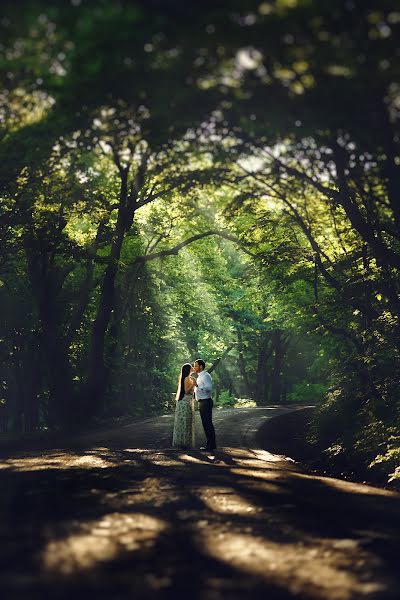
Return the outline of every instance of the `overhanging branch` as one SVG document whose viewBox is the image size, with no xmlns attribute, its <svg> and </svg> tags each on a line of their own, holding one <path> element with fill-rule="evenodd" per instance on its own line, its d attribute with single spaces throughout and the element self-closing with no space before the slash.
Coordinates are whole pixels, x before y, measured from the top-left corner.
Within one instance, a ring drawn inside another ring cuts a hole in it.
<svg viewBox="0 0 400 600">
<path fill-rule="evenodd" d="M 215 235 L 231 241 L 241 247 L 242 251 L 255 258 L 255 255 L 245 248 L 239 238 L 223 231 L 215 230 L 210 230 L 195 235 L 183 241 L 171 248 L 154 253 L 137 257 L 132 264 L 144 263 L 158 258 L 162 258 L 173 255 L 177 255 L 181 249 L 198 240 Z"/>
</svg>

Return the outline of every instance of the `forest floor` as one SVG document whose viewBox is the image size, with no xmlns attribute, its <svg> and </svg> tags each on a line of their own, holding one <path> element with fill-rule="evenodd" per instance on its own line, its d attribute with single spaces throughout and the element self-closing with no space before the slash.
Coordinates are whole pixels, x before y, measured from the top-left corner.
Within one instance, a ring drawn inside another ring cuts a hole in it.
<svg viewBox="0 0 400 600">
<path fill-rule="evenodd" d="M 393 491 L 312 474 L 290 459 L 261 449 L 269 442 L 259 437 L 266 421 L 291 410 L 282 407 L 215 410 L 215 422 L 220 449 L 214 453 L 170 449 L 172 416 L 167 415 L 80 437 L 56 447 L 32 450 L 0 449 L 0 555 L 2 571 L 0 586 L 4 600 L 18 599 L 43 600 L 161 599 L 226 600 L 243 598 L 347 600 L 365 598 L 399 599 L 400 583 L 398 560 L 400 552 L 400 494 Z M 204 440 L 196 413 L 199 446 Z"/>
</svg>

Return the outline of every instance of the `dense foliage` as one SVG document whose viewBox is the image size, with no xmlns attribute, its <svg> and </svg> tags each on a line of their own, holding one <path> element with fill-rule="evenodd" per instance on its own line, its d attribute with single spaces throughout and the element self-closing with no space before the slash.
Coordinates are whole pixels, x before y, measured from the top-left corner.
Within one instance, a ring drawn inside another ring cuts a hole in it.
<svg viewBox="0 0 400 600">
<path fill-rule="evenodd" d="M 26 431 L 87 425 L 93 418 L 157 413 L 171 409 L 180 364 L 202 355 L 213 370 L 219 404 L 232 405 L 240 398 L 251 399 L 259 405 L 289 401 L 318 404 L 312 435 L 330 461 L 375 469 L 396 478 L 399 461 L 399 327 L 400 207 L 398 192 L 400 158 L 398 120 L 400 107 L 399 54 L 400 13 L 393 2 L 372 0 L 330 1 L 299 0 L 204 2 L 201 8 L 184 2 L 64 1 L 56 3 L 36 2 L 5 3 L 0 64 L 5 85 L 0 95 L 1 137 L 0 307 L 2 347 L 0 417 L 2 431 Z"/>
</svg>

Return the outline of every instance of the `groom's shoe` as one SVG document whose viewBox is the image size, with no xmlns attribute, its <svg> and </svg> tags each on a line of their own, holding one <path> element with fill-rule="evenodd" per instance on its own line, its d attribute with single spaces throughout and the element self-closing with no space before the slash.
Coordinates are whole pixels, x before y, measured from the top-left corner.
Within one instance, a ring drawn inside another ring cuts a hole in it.
<svg viewBox="0 0 400 600">
<path fill-rule="evenodd" d="M 200 447 L 200 450 L 205 451 L 213 451 L 217 449 L 216 447 L 211 447 L 204 446 Z"/>
</svg>

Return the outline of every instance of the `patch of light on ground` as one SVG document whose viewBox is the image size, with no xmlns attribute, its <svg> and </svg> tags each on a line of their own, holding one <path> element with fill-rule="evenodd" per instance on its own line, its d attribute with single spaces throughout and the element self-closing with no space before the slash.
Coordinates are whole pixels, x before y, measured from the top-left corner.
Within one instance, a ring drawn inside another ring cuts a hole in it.
<svg viewBox="0 0 400 600">
<path fill-rule="evenodd" d="M 80 524 L 77 530 L 61 539 L 50 541 L 42 553 L 41 558 L 42 565 L 45 571 L 65 575 L 69 575 L 77 571 L 82 571 L 111 560 L 122 551 L 130 552 L 139 549 L 145 545 L 153 544 L 159 535 L 166 527 L 165 522 L 155 517 L 140 513 L 130 514 L 113 513 L 103 516 L 97 520 Z"/>
</svg>

